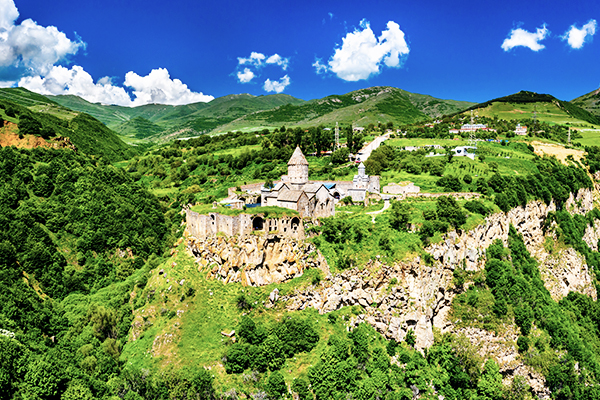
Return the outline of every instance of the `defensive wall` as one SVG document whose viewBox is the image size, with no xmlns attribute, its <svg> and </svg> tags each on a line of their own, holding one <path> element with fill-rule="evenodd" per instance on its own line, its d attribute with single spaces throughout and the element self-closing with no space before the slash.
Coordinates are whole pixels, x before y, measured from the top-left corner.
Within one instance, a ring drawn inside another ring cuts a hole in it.
<svg viewBox="0 0 600 400">
<path fill-rule="evenodd" d="M 297 216 L 285 216 L 274 218 L 270 218 L 261 213 L 257 214 L 241 214 L 234 216 L 230 216 L 217 213 L 200 214 L 187 208 L 186 213 L 187 230 L 190 236 L 198 238 L 202 238 L 216 235 L 220 232 L 228 236 L 240 236 L 254 234 L 261 234 L 276 233 L 282 236 L 298 239 L 305 239 L 305 234 L 302 219 Z"/>
</svg>

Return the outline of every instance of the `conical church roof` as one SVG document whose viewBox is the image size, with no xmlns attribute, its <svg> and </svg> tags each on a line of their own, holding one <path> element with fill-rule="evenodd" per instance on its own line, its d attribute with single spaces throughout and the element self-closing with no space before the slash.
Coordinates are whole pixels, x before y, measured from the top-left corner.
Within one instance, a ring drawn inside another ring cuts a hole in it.
<svg viewBox="0 0 600 400">
<path fill-rule="evenodd" d="M 288 165 L 309 165 L 299 146 L 297 146 L 288 162 Z"/>
</svg>

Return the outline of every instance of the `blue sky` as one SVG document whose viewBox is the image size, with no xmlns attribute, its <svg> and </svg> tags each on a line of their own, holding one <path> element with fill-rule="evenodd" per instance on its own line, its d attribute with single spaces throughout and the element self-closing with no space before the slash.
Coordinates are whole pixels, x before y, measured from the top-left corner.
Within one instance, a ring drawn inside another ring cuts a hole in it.
<svg viewBox="0 0 600 400">
<path fill-rule="evenodd" d="M 524 90 L 548 93 L 568 101 L 600 86 L 600 38 L 595 38 L 600 11 L 598 2 L 548 1 L 375 1 L 210 1 L 175 0 L 171 1 L 135 0 L 74 1 L 0 0 L 0 85 L 21 86 L 46 94 L 72 93 L 96 102 L 137 105 L 153 102 L 175 104 L 203 101 L 230 94 L 245 93 L 264 95 L 279 92 L 308 100 L 382 84 L 441 98 L 480 102 Z"/>
</svg>

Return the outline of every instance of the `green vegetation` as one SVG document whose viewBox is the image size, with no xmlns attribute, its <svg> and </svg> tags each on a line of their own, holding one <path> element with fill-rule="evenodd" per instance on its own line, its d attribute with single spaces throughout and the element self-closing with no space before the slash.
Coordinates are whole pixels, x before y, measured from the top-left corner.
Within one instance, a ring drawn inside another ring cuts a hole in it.
<svg viewBox="0 0 600 400">
<path fill-rule="evenodd" d="M 9 121 L 18 124 L 20 135 L 31 135 L 40 136 L 46 139 L 57 136 L 68 137 L 78 150 L 87 154 L 105 158 L 112 163 L 134 156 L 135 151 L 118 138 L 116 134 L 90 115 L 84 114 L 76 114 L 69 110 L 65 109 L 46 99 L 46 103 L 42 103 L 41 98 L 45 98 L 22 89 L 2 89 L 3 96 L 13 98 L 23 104 L 32 104 L 31 110 L 10 100 L 0 100 L 0 117 L 3 113 Z"/>
<path fill-rule="evenodd" d="M 478 143 L 475 160 L 450 155 L 451 148 L 468 143 L 466 134 L 456 136 L 448 131 L 470 121 L 470 115 L 439 116 L 472 105 L 435 99 L 390 88 L 373 88 L 308 102 L 284 96 L 229 96 L 209 102 L 184 106 L 105 107 L 67 96 L 49 100 L 23 89 L 0 90 L 0 118 L 18 124 L 21 135 L 45 137 L 69 136 L 78 150 L 0 148 L 0 338 L 0 398 L 19 399 L 281 399 L 321 400 L 330 399 L 522 399 L 530 396 L 526 381 L 518 377 L 505 387 L 499 365 L 490 357 L 482 357 L 465 336 L 435 332 L 433 346 L 418 352 L 419 330 L 404 327 L 401 341 L 385 339 L 371 327 L 354 319 L 365 311 L 361 304 L 321 314 L 311 307 L 291 313 L 287 299 L 298 290 L 315 295 L 334 285 L 320 269 L 310 269 L 288 282 L 251 287 L 214 278 L 222 274 L 215 259 L 198 264 L 182 239 L 184 205 L 200 213 L 296 215 L 294 211 L 274 206 L 236 210 L 212 203 L 226 197 L 228 190 L 246 184 L 270 184 L 287 172 L 287 162 L 295 147 L 300 145 L 310 165 L 310 179 L 351 180 L 357 167 L 347 159 L 373 137 L 391 129 L 392 137 L 366 160 L 367 174 L 380 174 L 382 183 L 411 181 L 430 193 L 479 192 L 480 199 L 458 200 L 452 195 L 391 201 L 390 209 L 382 210 L 384 201 L 373 198 L 355 205 L 348 198 L 336 206 L 336 216 L 304 223 L 309 239 L 325 257 L 333 275 L 355 267 L 368 278 L 376 276 L 379 262 L 389 264 L 421 257 L 423 268 L 440 268 L 424 246 L 444 240 L 447 230 L 471 230 L 492 213 L 506 211 L 534 199 L 558 205 L 546 220 L 543 248 L 554 256 L 567 247 L 575 248 L 595 275 L 600 263 L 600 256 L 582 240 L 587 227 L 600 218 L 596 209 L 583 216 L 570 214 L 564 205 L 570 193 L 593 186 L 589 173 L 600 172 L 600 147 L 592 146 L 591 133 L 571 138 L 590 144 L 582 161 L 567 159 L 566 166 L 551 158 L 535 156 L 529 138 L 512 138 L 515 123 L 532 124 L 526 118 L 534 105 L 539 114 L 534 139 L 565 143 L 567 127 L 556 122 L 593 124 L 588 114 L 548 96 L 523 93 L 487 104 L 492 116 L 480 109 L 479 120 L 498 131 L 477 132 L 477 138 L 500 141 Z M 485 267 L 475 272 L 456 266 L 449 291 L 456 293 L 449 316 L 457 328 L 474 327 L 499 334 L 517 329 L 513 345 L 520 361 L 544 375 L 554 399 L 599 398 L 600 309 L 596 300 L 574 292 L 556 302 L 545 288 L 537 263 L 526 250 L 522 237 L 511 226 L 506 249 L 498 240 L 487 249 Z M 58 102 L 76 104 L 133 141 L 148 142 L 176 128 L 191 139 L 132 149 L 94 117 L 59 106 Z M 340 117 L 343 148 L 333 152 L 333 123 Z M 238 131 L 211 136 L 197 134 L 221 127 L 248 124 Z M 382 290 L 400 290 L 406 283 L 398 274 Z M 403 150 L 406 146 L 442 145 L 442 149 Z M 366 127 L 362 134 L 351 131 L 349 121 Z M 243 274 L 247 265 L 232 267 L 234 273 Z M 364 119 L 355 122 L 357 110 L 364 110 Z M 422 125 L 432 117 L 442 117 L 436 123 Z M 517 108 L 525 113 L 506 120 Z"/>
<path fill-rule="evenodd" d="M 598 305 L 587 296 L 573 292 L 559 302 L 553 301 L 541 278 L 536 262 L 526 250 L 522 238 L 511 225 L 509 234 L 508 249 L 498 240 L 487 249 L 487 260 L 485 266 L 485 282 L 479 277 L 475 277 L 473 286 L 455 299 L 453 318 L 464 321 L 471 321 L 487 330 L 500 331 L 505 323 L 514 321 L 521 334 L 517 343 L 520 352 L 524 354 L 524 361 L 544 374 L 555 397 L 559 399 L 576 398 L 594 398 L 600 395 L 598 386 L 589 383 L 596 380 L 599 372 L 600 333 L 597 327 Z M 574 379 L 576 361 L 581 372 L 585 379 Z M 571 222 L 561 220 L 559 229 L 563 232 Z M 533 336 L 532 331 L 536 327 L 542 329 L 544 333 Z M 567 243 L 572 239 L 567 232 L 562 240 Z"/>
<path fill-rule="evenodd" d="M 522 91 L 515 94 L 487 101 L 468 108 L 466 111 L 485 109 L 486 112 L 503 119 L 521 119 L 519 118 L 511 118 L 508 114 L 500 115 L 494 114 L 494 110 L 501 113 L 508 111 L 510 113 L 516 114 L 517 112 L 506 109 L 505 111 L 500 108 L 493 108 L 495 103 L 504 104 L 514 104 L 519 107 L 530 104 L 540 104 L 542 115 L 544 110 L 548 110 L 564 121 L 565 116 L 571 117 L 575 120 L 582 121 L 595 125 L 600 125 L 600 119 L 595 115 L 576 105 L 578 103 L 571 103 L 559 100 L 553 96 L 546 94 L 540 94 L 532 92 Z M 527 106 L 526 111 L 519 111 L 518 113 L 522 114 L 527 111 L 531 117 L 533 109 Z"/>
</svg>

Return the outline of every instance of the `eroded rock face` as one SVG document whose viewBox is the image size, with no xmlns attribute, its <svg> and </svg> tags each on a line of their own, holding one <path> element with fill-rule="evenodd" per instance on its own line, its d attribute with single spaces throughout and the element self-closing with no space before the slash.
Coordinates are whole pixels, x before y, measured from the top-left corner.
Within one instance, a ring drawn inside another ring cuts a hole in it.
<svg viewBox="0 0 600 400">
<path fill-rule="evenodd" d="M 427 266 L 417 258 L 411 262 L 388 265 L 376 261 L 369 264 L 361 271 L 356 268 L 335 276 L 317 286 L 313 286 L 280 299 L 284 301 L 289 300 L 288 309 L 299 310 L 311 307 L 318 309 L 320 313 L 330 312 L 345 306 L 361 305 L 365 312 L 352 319 L 351 325 L 357 325 L 361 322 L 366 322 L 372 325 L 381 333 L 388 338 L 399 341 L 403 340 L 408 330 L 413 329 L 416 335 L 418 349 L 433 345 L 433 326 L 443 326 L 447 323 L 445 316 L 450 308 L 452 296 L 448 290 L 453 277 L 453 269 L 437 263 L 433 266 Z"/>
<path fill-rule="evenodd" d="M 548 290 L 555 301 L 558 301 L 567 295 L 571 291 L 578 292 L 589 296 L 596 300 L 597 294 L 592 279 L 592 274 L 587 265 L 584 257 L 572 248 L 558 250 L 556 254 L 549 255 L 540 260 L 539 270 L 545 286 Z"/>
<path fill-rule="evenodd" d="M 507 214 L 499 213 L 488 217 L 485 223 L 468 232 L 450 232 L 442 242 L 426 249 L 434 258 L 434 265 L 428 266 L 419 257 L 409 262 L 400 262 L 390 266 L 377 261 L 371 262 L 361 270 L 355 268 L 329 278 L 319 284 L 281 298 L 280 301 L 287 301 L 288 310 L 299 310 L 312 307 L 324 313 L 333 311 L 345 306 L 362 306 L 363 312 L 352 319 L 350 324 L 355 326 L 362 322 L 368 323 L 389 339 L 403 340 L 409 328 L 415 331 L 417 349 L 423 349 L 433 344 L 433 326 L 444 332 L 461 333 L 448 318 L 453 298 L 456 294 L 452 282 L 454 269 L 464 262 L 468 270 L 477 271 L 484 267 L 486 249 L 494 240 L 499 239 L 507 246 L 509 228 L 511 223 L 523 237 L 526 247 L 540 264 L 540 270 L 546 287 L 556 300 L 566 296 L 570 290 L 596 297 L 590 271 L 583 257 L 570 247 L 549 255 L 544 248 L 544 223 L 549 212 L 557 210 L 553 203 L 547 206 L 541 202 L 530 202 L 527 206 L 514 209 Z M 476 328 L 461 328 L 464 334 L 486 354 L 490 354 L 497 359 L 507 383 L 516 375 L 524 376 L 535 393 L 541 398 L 549 398 L 544 378 L 518 360 L 519 356 L 515 346 L 518 335 L 515 331 L 506 336 L 497 337 L 492 333 Z M 566 202 L 566 209 L 573 213 L 586 213 L 593 208 L 592 191 L 583 190 Z M 588 227 L 586 243 L 597 243 L 600 232 L 600 221 L 596 221 L 594 227 Z"/>
<path fill-rule="evenodd" d="M 532 391 L 538 399 L 550 399 L 551 394 L 550 390 L 546 387 L 546 381 L 545 377 L 521 361 L 516 343 L 519 334 L 513 325 L 505 326 L 506 330 L 502 334 L 498 334 L 473 327 L 454 329 L 453 333 L 457 335 L 463 335 L 467 337 L 479 355 L 484 358 L 492 358 L 497 362 L 500 372 L 503 376 L 503 385 L 510 386 L 515 376 L 521 376 L 525 378 Z M 534 325 L 532 332 L 532 336 L 536 336 L 537 330 Z"/>
<path fill-rule="evenodd" d="M 312 244 L 296 239 L 274 235 L 248 235 L 231 237 L 215 236 L 199 239 L 191 237 L 187 239 L 187 247 L 196 258 L 201 269 L 210 268 L 210 275 L 225 282 L 239 282 L 248 286 L 261 286 L 273 283 L 283 282 L 302 275 L 306 268 L 318 268 L 328 274 L 327 264 L 324 258 Z"/>
<path fill-rule="evenodd" d="M 441 243 L 431 245 L 427 250 L 436 260 L 440 261 L 445 265 L 460 265 L 464 260 L 467 271 L 476 271 L 482 268 L 485 261 L 485 252 L 495 239 L 499 239 L 507 246 L 509 228 L 512 224 L 523 237 L 525 245 L 529 251 L 542 244 L 544 239 L 543 228 L 544 222 L 549 212 L 557 210 L 553 202 L 547 206 L 541 201 L 532 201 L 524 207 L 520 207 L 510 210 L 507 214 L 499 213 L 487 217 L 485 223 L 470 231 L 450 232 Z"/>
</svg>

